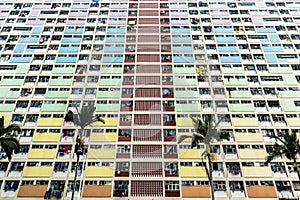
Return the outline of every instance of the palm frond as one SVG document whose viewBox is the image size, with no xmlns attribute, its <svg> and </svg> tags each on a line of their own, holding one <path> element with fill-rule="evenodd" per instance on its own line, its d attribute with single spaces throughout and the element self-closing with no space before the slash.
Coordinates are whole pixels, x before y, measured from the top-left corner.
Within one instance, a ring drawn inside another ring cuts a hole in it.
<svg viewBox="0 0 300 200">
<path fill-rule="evenodd" d="M 0 138 L 1 147 L 2 147 L 7 156 L 9 161 L 11 161 L 13 153 L 19 153 L 20 149 L 20 145 L 18 140 L 16 138 L 8 137 L 4 137 Z"/>
<path fill-rule="evenodd" d="M 180 135 L 177 140 L 178 145 L 179 144 L 185 141 L 185 140 L 193 138 L 193 136 L 191 135 Z"/>
<path fill-rule="evenodd" d="M 0 136 L 8 135 L 15 136 L 16 136 L 21 133 L 21 129 L 19 125 L 15 124 L 12 124 L 10 125 L 5 128 L 4 127 L 0 129 Z"/>
</svg>

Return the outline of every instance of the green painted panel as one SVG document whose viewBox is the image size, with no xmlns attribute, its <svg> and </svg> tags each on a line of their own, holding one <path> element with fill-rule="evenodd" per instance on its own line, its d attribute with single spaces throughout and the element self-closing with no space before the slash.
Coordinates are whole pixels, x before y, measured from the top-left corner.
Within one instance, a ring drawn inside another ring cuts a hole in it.
<svg viewBox="0 0 300 200">
<path fill-rule="evenodd" d="M 41 111 L 44 112 L 65 112 L 66 110 L 66 106 L 68 105 L 64 104 L 46 104 L 44 103 L 41 108 Z"/>
<path fill-rule="evenodd" d="M 184 112 L 186 111 L 189 112 L 187 111 L 192 112 L 200 112 L 200 106 L 201 108 L 200 104 L 176 104 L 175 109 L 178 112 Z"/>
<path fill-rule="evenodd" d="M 16 99 L 20 96 L 20 91 L 10 91 L 10 89 L 8 88 L 0 88 L 0 98 L 3 98 Z"/>
<path fill-rule="evenodd" d="M 232 68 L 226 67 L 222 67 L 221 70 L 223 74 L 243 74 L 244 72 L 244 68 L 242 67 L 230 67 Z"/>
<path fill-rule="evenodd" d="M 283 75 L 283 80 L 285 81 L 286 85 L 291 86 L 298 86 L 298 82 L 294 75 Z"/>
<path fill-rule="evenodd" d="M 5 86 L 22 86 L 24 81 L 23 79 L 3 79 L 0 81 L 0 85 Z"/>
<path fill-rule="evenodd" d="M 296 107 L 293 100 L 280 100 L 281 108 L 284 110 L 282 111 L 290 112 L 294 112 L 296 111 Z"/>
<path fill-rule="evenodd" d="M 250 91 L 231 91 L 230 93 L 232 98 L 251 98 L 251 96 L 252 96 Z"/>
<path fill-rule="evenodd" d="M 121 94 L 121 91 L 98 91 L 97 94 L 97 98 L 120 98 Z"/>
<path fill-rule="evenodd" d="M 278 97 L 281 98 L 300 98 L 300 91 L 281 91 L 278 93 Z"/>
<path fill-rule="evenodd" d="M 269 72 L 273 74 L 289 74 L 293 73 L 293 71 L 291 67 L 269 67 Z"/>
<path fill-rule="evenodd" d="M 99 84 L 101 86 L 120 86 L 121 84 L 121 79 L 100 79 Z"/>
<path fill-rule="evenodd" d="M 120 110 L 119 105 L 120 104 L 97 104 L 96 107 L 96 112 L 118 112 Z"/>
<path fill-rule="evenodd" d="M 67 98 L 69 97 L 69 93 L 71 92 L 67 91 L 47 91 L 45 95 L 46 98 Z"/>
<path fill-rule="evenodd" d="M 12 112 L 14 110 L 15 106 L 15 104 L 0 104 L 0 112 Z"/>
<path fill-rule="evenodd" d="M 192 67 L 175 67 L 174 69 L 174 73 L 179 74 L 196 74 L 196 69 Z"/>
<path fill-rule="evenodd" d="M 248 83 L 247 79 L 230 79 L 228 82 L 228 79 L 224 79 L 224 82 L 225 86 L 247 86 L 248 84 Z"/>
<path fill-rule="evenodd" d="M 231 112 L 254 112 L 255 109 L 254 108 L 253 104 L 229 104 L 229 108 Z"/>
<path fill-rule="evenodd" d="M 100 73 L 105 74 L 122 74 L 123 70 L 122 68 L 114 68 L 104 67 L 106 68 L 101 68 Z"/>
<path fill-rule="evenodd" d="M 74 67 L 55 67 L 52 69 L 52 73 L 55 74 L 74 74 L 76 70 L 76 68 Z"/>
<path fill-rule="evenodd" d="M 174 85 L 177 86 L 197 86 L 198 84 L 197 79 L 191 79 L 181 78 L 175 77 L 174 80 Z"/>
<path fill-rule="evenodd" d="M 16 70 L 16 74 L 27 74 L 27 73 L 29 69 L 30 65 L 26 65 L 28 64 L 24 65 L 20 64 L 21 65 L 18 65 Z"/>
<path fill-rule="evenodd" d="M 199 98 L 199 95 L 198 91 L 175 91 L 175 97 L 180 98 Z"/>
<path fill-rule="evenodd" d="M 71 86 L 73 81 L 71 80 L 73 79 L 66 79 L 60 78 L 58 79 L 51 79 L 49 82 L 49 86 Z"/>
</svg>

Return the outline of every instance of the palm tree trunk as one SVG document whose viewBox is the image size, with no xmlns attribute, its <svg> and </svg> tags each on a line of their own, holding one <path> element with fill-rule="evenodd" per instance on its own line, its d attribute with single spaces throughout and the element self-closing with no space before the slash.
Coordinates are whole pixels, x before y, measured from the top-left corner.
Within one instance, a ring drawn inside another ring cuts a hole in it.
<svg viewBox="0 0 300 200">
<path fill-rule="evenodd" d="M 77 160 L 75 170 L 74 183 L 73 184 L 72 193 L 71 200 L 75 199 L 74 198 L 75 190 L 76 186 L 77 176 L 79 164 L 79 156 L 76 152 Z"/>
<path fill-rule="evenodd" d="M 208 164 L 208 169 L 209 173 L 208 176 L 210 184 L 211 192 L 211 199 L 214 200 L 215 200 L 214 193 L 213 177 L 213 171 L 212 167 L 211 154 L 209 153 L 207 154 Z"/>
<path fill-rule="evenodd" d="M 297 160 L 295 159 L 293 159 L 293 165 L 294 171 L 297 173 L 298 177 L 299 182 L 300 180 L 300 173 L 298 169 Z"/>
</svg>

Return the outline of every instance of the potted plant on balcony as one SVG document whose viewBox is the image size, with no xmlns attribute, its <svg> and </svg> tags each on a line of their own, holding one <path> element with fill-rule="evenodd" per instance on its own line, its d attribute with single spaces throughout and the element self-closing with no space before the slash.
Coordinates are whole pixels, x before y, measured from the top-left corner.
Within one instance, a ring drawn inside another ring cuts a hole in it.
<svg viewBox="0 0 300 200">
<path fill-rule="evenodd" d="M 226 132 L 225 133 L 218 131 L 217 127 L 222 121 L 223 120 L 219 120 L 219 121 L 215 123 L 211 115 L 206 115 L 204 122 L 200 119 L 191 118 L 193 122 L 193 124 L 195 131 L 192 135 L 181 135 L 178 139 L 178 143 L 182 143 L 184 140 L 188 139 L 192 139 L 191 144 L 191 148 L 197 147 L 199 144 L 204 143 L 205 145 L 205 151 L 199 156 L 203 159 L 206 159 L 208 163 L 205 165 L 205 169 L 209 180 L 211 191 L 211 199 L 213 200 L 215 199 L 214 195 L 213 176 L 212 174 L 213 170 L 213 162 L 216 158 L 215 157 L 216 155 L 212 151 L 214 145 L 212 144 L 215 142 L 224 140 L 228 140 L 230 139 L 230 135 Z"/>
</svg>

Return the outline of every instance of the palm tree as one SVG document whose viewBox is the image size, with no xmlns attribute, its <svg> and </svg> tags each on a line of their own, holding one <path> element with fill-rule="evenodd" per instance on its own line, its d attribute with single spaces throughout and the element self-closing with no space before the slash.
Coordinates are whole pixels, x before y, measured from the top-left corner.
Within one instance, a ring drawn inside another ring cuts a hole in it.
<svg viewBox="0 0 300 200">
<path fill-rule="evenodd" d="M 6 127 L 4 127 L 4 118 L 3 115 L 0 119 L 0 141 L 1 149 L 3 149 L 9 161 L 11 161 L 13 153 L 19 153 L 20 147 L 19 141 L 14 137 L 21 133 L 21 129 L 19 125 L 15 124 L 12 124 Z"/>
<path fill-rule="evenodd" d="M 87 126 L 91 126 L 93 123 L 98 122 L 105 124 L 105 121 L 101 118 L 94 115 L 94 113 L 96 109 L 96 107 L 88 106 L 82 106 L 81 110 L 79 111 L 77 107 L 75 106 L 77 112 L 78 113 L 73 115 L 73 121 L 75 126 L 79 127 L 78 134 L 76 138 L 75 151 L 75 153 L 77 157 L 77 164 L 76 164 L 74 180 L 72 192 L 71 200 L 73 200 L 76 186 L 77 172 L 78 172 L 79 160 L 80 155 L 83 155 L 83 149 L 84 145 L 83 134 L 84 130 Z M 72 112 L 68 112 L 69 116 Z"/>
<path fill-rule="evenodd" d="M 273 160 L 280 157 L 282 158 L 284 156 L 288 159 L 292 161 L 293 161 L 293 168 L 296 173 L 297 173 L 299 181 L 300 181 L 300 173 L 298 169 L 297 162 L 297 158 L 299 154 L 300 150 L 299 138 L 298 140 L 297 138 L 297 134 L 294 132 L 290 133 L 286 132 L 282 137 L 277 136 L 274 134 L 270 136 L 268 136 L 272 139 L 276 139 L 276 141 L 274 145 L 273 146 L 273 151 L 269 153 L 269 154 L 266 159 L 266 164 L 270 163 Z"/>
<path fill-rule="evenodd" d="M 212 151 L 212 149 L 214 145 L 212 143 L 223 140 L 229 140 L 231 136 L 227 133 L 220 132 L 217 128 L 220 123 L 223 120 L 221 120 L 216 123 L 213 122 L 212 117 L 211 115 L 208 115 L 203 122 L 201 119 L 198 119 L 192 118 L 194 129 L 195 127 L 195 132 L 191 135 L 181 135 L 178 139 L 178 143 L 180 143 L 187 139 L 192 139 L 191 144 L 191 148 L 195 147 L 201 143 L 205 143 L 205 150 L 202 155 L 199 156 L 203 159 L 206 158 L 208 162 L 208 167 L 206 163 L 205 168 L 205 169 L 207 173 L 210 184 L 211 192 L 211 196 L 212 200 L 214 200 L 214 188 L 213 184 L 212 167 L 212 163 L 214 159 L 214 154 Z"/>
</svg>

